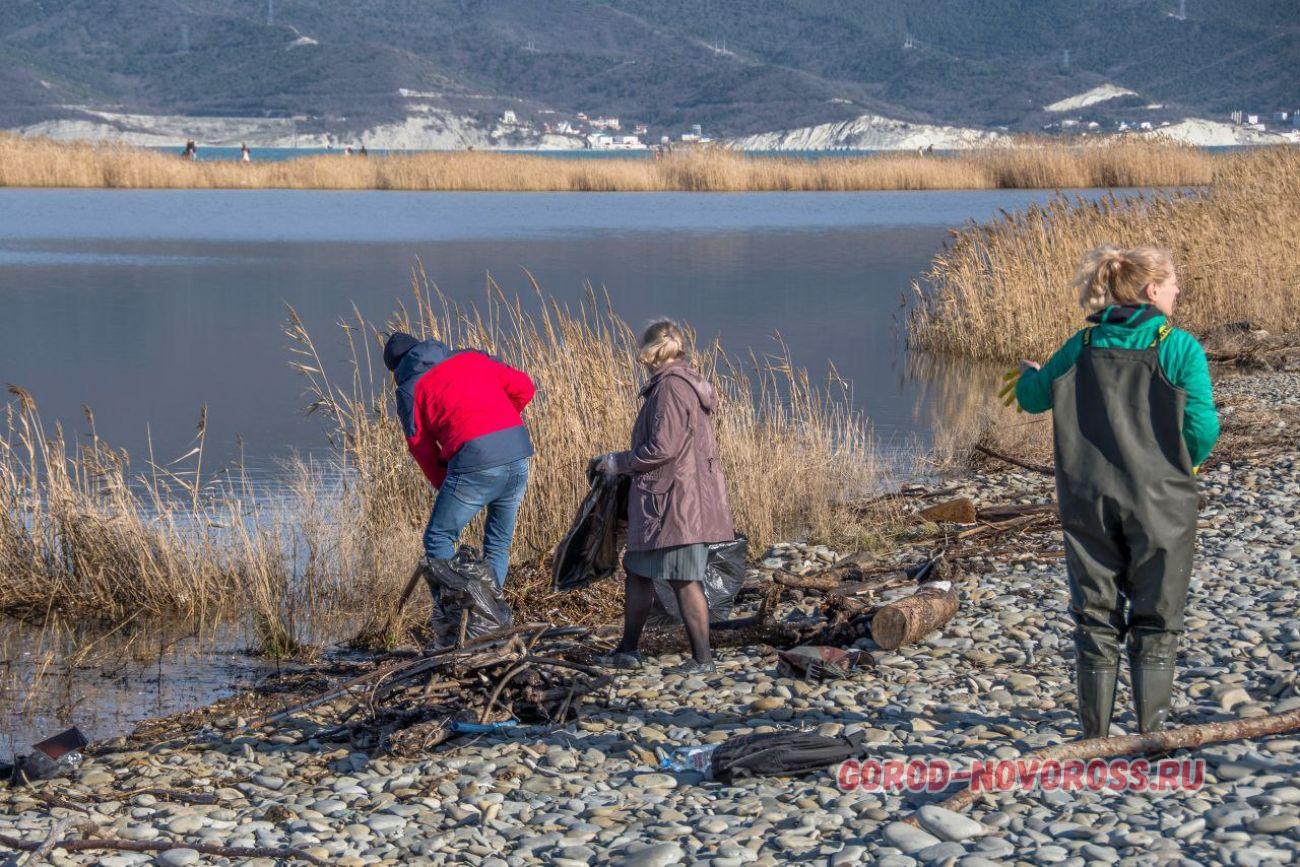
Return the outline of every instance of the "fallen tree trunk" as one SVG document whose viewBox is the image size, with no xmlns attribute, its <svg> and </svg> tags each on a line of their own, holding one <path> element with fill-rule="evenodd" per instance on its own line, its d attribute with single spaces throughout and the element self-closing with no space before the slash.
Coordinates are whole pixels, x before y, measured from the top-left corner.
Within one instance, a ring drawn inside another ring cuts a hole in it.
<svg viewBox="0 0 1300 867">
<path fill-rule="evenodd" d="M 1074 741 L 1045 748 L 1025 755 L 1019 760 L 1027 762 L 1082 760 L 1138 754 L 1162 753 L 1178 749 L 1192 749 L 1208 744 L 1244 739 L 1251 739 L 1300 730 L 1300 709 L 1280 714 L 1179 727 L 1160 732 Z M 983 792 L 969 787 L 940 803 L 943 808 L 959 812 L 969 807 Z M 914 815 L 903 821 L 919 827 L 918 818 Z"/>
<path fill-rule="evenodd" d="M 870 629 L 872 638 L 878 645 L 887 650 L 894 650 L 904 645 L 916 642 L 930 632 L 943 626 L 955 615 L 958 609 L 958 594 L 953 581 L 937 581 L 928 584 L 924 584 L 913 594 L 881 607 L 873 616 Z"/>
</svg>

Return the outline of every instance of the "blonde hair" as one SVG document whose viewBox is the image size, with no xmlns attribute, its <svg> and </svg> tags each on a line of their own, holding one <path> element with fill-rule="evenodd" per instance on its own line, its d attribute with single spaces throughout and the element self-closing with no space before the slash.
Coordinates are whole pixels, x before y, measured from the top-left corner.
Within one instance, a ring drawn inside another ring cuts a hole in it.
<svg viewBox="0 0 1300 867">
<path fill-rule="evenodd" d="M 1074 280 L 1074 286 L 1078 289 L 1080 306 L 1091 313 L 1111 305 L 1133 305 L 1144 303 L 1143 290 L 1148 284 L 1162 282 L 1173 273 L 1172 256 L 1167 251 L 1151 246 L 1142 246 L 1126 249 L 1113 245 L 1101 245 L 1087 254 Z"/>
<path fill-rule="evenodd" d="M 668 319 L 662 319 L 652 322 L 643 333 L 637 358 L 639 362 L 651 368 L 685 357 L 687 344 L 684 330 L 675 322 Z"/>
</svg>

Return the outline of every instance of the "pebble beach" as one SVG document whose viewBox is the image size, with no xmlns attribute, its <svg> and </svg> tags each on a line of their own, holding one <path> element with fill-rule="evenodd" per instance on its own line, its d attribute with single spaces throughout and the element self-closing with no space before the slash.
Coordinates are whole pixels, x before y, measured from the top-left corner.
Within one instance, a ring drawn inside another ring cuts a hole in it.
<svg viewBox="0 0 1300 867">
<path fill-rule="evenodd" d="M 983 795 L 966 814 L 941 809 L 944 794 L 841 791 L 833 771 L 794 778 L 758 778 L 724 786 L 693 772 L 664 772 L 658 760 L 675 747 L 717 743 L 737 734 L 802 728 L 832 735 L 862 732 L 865 759 L 945 759 L 956 763 L 1011 758 L 1077 738 L 1070 620 L 1058 527 L 1019 535 L 1007 549 L 972 558 L 960 580 L 961 608 L 945 629 L 892 653 L 861 640 L 877 664 L 837 681 L 811 682 L 779 676 L 774 651 L 759 646 L 721 649 L 715 675 L 684 677 L 663 673 L 681 658 L 665 655 L 618 679 L 600 701 L 588 698 L 582 720 L 565 728 L 459 737 L 416 762 L 355 752 L 289 734 L 99 751 L 65 779 L 0 792 L 0 834 L 40 842 L 60 818 L 76 816 L 98 825 L 97 836 L 168 844 L 159 852 L 52 851 L 53 864 L 241 864 L 268 867 L 286 860 L 202 854 L 202 845 L 298 849 L 328 864 L 561 865 L 773 865 L 793 863 L 907 865 L 1289 864 L 1300 852 L 1300 735 L 1218 744 L 1172 757 L 1205 759 L 1203 786 L 1178 792 L 1019 790 Z M 1181 652 L 1172 723 L 1180 726 L 1300 709 L 1295 660 L 1300 654 L 1300 469 L 1290 453 L 1255 458 L 1211 461 L 1203 468 L 1199 544 Z M 980 503 L 1041 503 L 1053 500 L 1052 479 L 1027 472 L 986 469 L 956 480 L 957 492 Z M 1229 379 L 1219 392 L 1234 401 L 1300 402 L 1300 382 L 1291 374 Z M 767 554 L 798 572 L 837 555 L 826 550 L 790 543 Z M 1133 719 L 1125 675 L 1112 734 L 1129 732 Z M 213 795 L 213 804 L 177 803 L 167 791 Z M 54 806 L 42 793 L 55 793 L 67 806 Z M 919 809 L 917 826 L 902 823 Z"/>
</svg>

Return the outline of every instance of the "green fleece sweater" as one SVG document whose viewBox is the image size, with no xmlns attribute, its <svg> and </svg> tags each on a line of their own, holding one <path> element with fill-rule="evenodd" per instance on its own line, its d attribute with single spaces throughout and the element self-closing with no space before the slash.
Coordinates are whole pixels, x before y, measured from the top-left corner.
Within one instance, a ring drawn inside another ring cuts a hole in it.
<svg viewBox="0 0 1300 867">
<path fill-rule="evenodd" d="M 1159 345 L 1158 358 L 1162 371 L 1170 383 L 1186 393 L 1183 435 L 1193 465 L 1200 465 L 1208 456 L 1219 434 L 1219 422 L 1213 402 L 1209 369 L 1204 351 L 1193 335 L 1174 327 Z M 1083 345 L 1084 329 L 1074 335 L 1038 370 L 1025 371 L 1017 384 L 1016 396 L 1021 408 L 1030 413 L 1042 413 L 1052 408 L 1052 382 L 1073 368 Z M 1093 331 L 1092 346 L 1142 349 L 1149 346 L 1167 317 L 1157 314 L 1137 323 L 1145 309 L 1141 308 L 1122 321 L 1106 321 L 1113 308 L 1108 308 L 1099 315 L 1101 321 Z"/>
</svg>

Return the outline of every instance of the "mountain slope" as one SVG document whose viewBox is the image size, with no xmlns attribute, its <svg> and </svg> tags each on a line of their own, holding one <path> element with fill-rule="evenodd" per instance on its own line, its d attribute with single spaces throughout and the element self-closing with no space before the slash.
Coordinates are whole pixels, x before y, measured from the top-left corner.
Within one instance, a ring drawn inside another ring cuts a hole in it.
<svg viewBox="0 0 1300 867">
<path fill-rule="evenodd" d="M 1050 119 L 1042 106 L 1109 84 L 1136 91 L 1141 98 L 1087 107 L 1090 115 L 1118 116 L 1148 102 L 1165 104 L 1168 118 L 1287 108 L 1300 88 L 1300 5 L 1291 0 L 1187 0 L 1187 20 L 1174 18 L 1177 0 L 927 0 L 729 0 L 725 3 L 690 0 L 403 0 L 275 0 L 273 24 L 266 20 L 267 0 L 8 0 L 0 6 L 0 126 L 66 115 L 66 106 L 118 107 L 136 112 L 310 116 L 319 127 L 350 129 L 403 120 L 411 106 L 397 94 L 403 88 L 429 94 L 437 107 L 486 121 L 506 105 L 532 111 L 608 113 L 643 120 L 665 133 L 699 122 L 716 134 L 745 134 L 881 115 L 914 122 L 1035 129 Z"/>
</svg>

